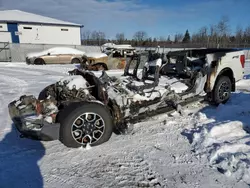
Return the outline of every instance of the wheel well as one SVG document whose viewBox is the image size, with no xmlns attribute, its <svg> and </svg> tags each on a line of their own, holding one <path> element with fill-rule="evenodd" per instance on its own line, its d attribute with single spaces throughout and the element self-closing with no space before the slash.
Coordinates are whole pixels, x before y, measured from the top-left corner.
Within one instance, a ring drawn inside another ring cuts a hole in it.
<svg viewBox="0 0 250 188">
<path fill-rule="evenodd" d="M 45 64 L 45 63 L 44 59 L 43 59 L 39 57 L 35 59 L 34 62 L 35 63 L 40 60 Z"/>
<path fill-rule="evenodd" d="M 107 64 L 100 62 L 96 63 L 92 66 L 98 65 L 102 65 L 106 71 L 107 70 L 108 70 Z"/>
<path fill-rule="evenodd" d="M 79 58 L 75 57 L 74 58 L 73 57 L 71 61 L 72 63 L 74 59 L 75 61 L 75 59 L 79 61 L 80 63 L 81 61 Z"/>
<path fill-rule="evenodd" d="M 70 102 L 69 100 L 69 102 L 62 105 L 59 111 L 56 116 L 56 123 L 59 123 L 64 120 L 64 119 L 67 115 L 68 111 L 72 111 L 77 108 L 81 106 L 83 106 L 92 102 L 82 101 Z M 96 103 L 94 103 L 100 105 L 102 104 Z"/>
<path fill-rule="evenodd" d="M 226 76 L 230 78 L 232 85 L 232 91 L 235 91 L 236 87 L 235 89 L 235 80 L 233 72 L 230 68 L 226 68 L 222 70 L 217 77 L 216 81 L 217 81 L 219 77 L 224 76 Z"/>
</svg>

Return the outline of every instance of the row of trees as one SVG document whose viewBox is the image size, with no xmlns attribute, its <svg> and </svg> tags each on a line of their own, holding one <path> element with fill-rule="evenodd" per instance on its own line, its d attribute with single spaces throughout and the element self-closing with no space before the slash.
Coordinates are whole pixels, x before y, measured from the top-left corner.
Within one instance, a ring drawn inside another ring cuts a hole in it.
<svg viewBox="0 0 250 188">
<path fill-rule="evenodd" d="M 153 47 L 157 46 L 166 47 L 250 47 L 250 26 L 243 28 L 241 26 L 237 26 L 236 31 L 232 33 L 228 17 L 224 17 L 216 24 L 201 27 L 197 32 L 190 34 L 187 29 L 184 34 L 180 33 L 177 33 L 173 36 L 167 35 L 167 37 L 162 36 L 157 38 L 153 38 L 149 36 L 145 31 L 137 31 L 134 35 L 132 39 L 127 39 L 124 33 L 117 33 L 115 39 L 106 39 L 105 33 L 100 31 L 84 31 L 82 37 L 83 41 L 81 42 L 85 45 L 101 45 L 107 42 L 112 42 L 118 44 L 130 44 L 133 46 L 144 46 Z"/>
</svg>

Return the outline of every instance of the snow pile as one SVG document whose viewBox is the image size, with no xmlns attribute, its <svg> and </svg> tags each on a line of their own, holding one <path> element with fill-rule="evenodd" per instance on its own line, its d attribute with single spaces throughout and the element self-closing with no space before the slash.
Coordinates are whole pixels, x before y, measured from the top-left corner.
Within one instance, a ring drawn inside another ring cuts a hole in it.
<svg viewBox="0 0 250 188">
<path fill-rule="evenodd" d="M 225 105 L 221 105 L 217 108 L 209 107 L 198 113 L 197 117 L 197 122 L 192 130 L 185 130 L 184 133 L 189 139 L 191 143 L 196 155 L 200 157 L 207 157 L 210 164 L 220 172 L 226 175 L 234 178 L 238 181 L 242 180 L 243 181 L 250 185 L 250 112 L 250 107 L 249 94 L 243 93 L 234 93 L 231 100 Z"/>
<path fill-rule="evenodd" d="M 90 92 L 86 89 L 88 87 L 88 83 L 82 76 L 78 75 L 74 75 L 70 76 L 67 76 L 63 78 L 58 82 L 61 83 L 61 84 L 66 82 L 67 83 L 67 87 L 71 90 L 73 89 L 77 89 L 77 90 L 81 88 L 81 89 L 85 89 L 85 92 L 88 93 Z"/>
<path fill-rule="evenodd" d="M 112 47 L 116 45 L 117 44 L 111 43 L 106 43 L 101 46 L 103 47 Z"/>
<path fill-rule="evenodd" d="M 244 79 L 239 81 L 238 83 L 237 81 L 237 88 L 242 91 L 250 91 L 250 75 L 246 75 L 245 77 L 244 75 Z"/>
<path fill-rule="evenodd" d="M 242 123 L 238 121 L 231 121 L 233 122 L 228 122 L 224 124 L 216 125 L 210 129 L 209 126 L 202 128 L 201 132 L 194 134 L 193 145 L 196 151 L 196 154 L 200 155 L 204 154 L 208 155 L 209 162 L 220 172 L 228 176 L 234 177 L 238 180 L 242 180 L 249 184 L 250 184 L 250 145 L 249 147 L 250 141 L 249 134 L 245 131 L 244 131 Z"/>
<path fill-rule="evenodd" d="M 169 85 L 171 89 L 172 90 L 176 92 L 174 93 L 181 93 L 189 88 L 188 87 L 188 86 L 176 78 L 171 78 L 166 76 L 162 76 L 159 81 L 159 86 L 161 86 L 166 87 L 164 86 Z"/>
<path fill-rule="evenodd" d="M 89 58 L 97 58 L 95 59 L 100 58 L 106 57 L 108 56 L 104 53 L 98 52 L 89 52 L 84 54 Z"/>
</svg>

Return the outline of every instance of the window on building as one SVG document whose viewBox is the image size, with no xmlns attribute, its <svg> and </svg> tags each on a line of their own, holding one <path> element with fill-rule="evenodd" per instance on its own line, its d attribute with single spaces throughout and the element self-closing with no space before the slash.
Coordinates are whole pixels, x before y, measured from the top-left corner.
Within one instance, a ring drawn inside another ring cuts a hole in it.
<svg viewBox="0 0 250 188">
<path fill-rule="evenodd" d="M 68 31 L 68 29 L 61 29 L 61 31 Z"/>
<path fill-rule="evenodd" d="M 23 29 L 32 29 L 32 27 L 23 27 Z"/>
<path fill-rule="evenodd" d="M 2 24 L 1 26 L 0 24 L 0 28 L 3 28 Z"/>
</svg>

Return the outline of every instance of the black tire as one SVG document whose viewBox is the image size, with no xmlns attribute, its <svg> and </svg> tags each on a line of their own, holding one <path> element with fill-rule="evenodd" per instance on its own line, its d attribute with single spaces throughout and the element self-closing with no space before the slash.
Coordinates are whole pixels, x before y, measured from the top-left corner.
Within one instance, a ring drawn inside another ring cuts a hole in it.
<svg viewBox="0 0 250 188">
<path fill-rule="evenodd" d="M 109 69 L 108 68 L 106 64 L 104 63 L 97 63 L 92 66 L 97 68 L 94 68 L 98 71 L 105 70 L 105 71 Z"/>
<path fill-rule="evenodd" d="M 34 63 L 36 65 L 45 65 L 45 61 L 43 59 L 39 58 L 35 60 Z"/>
<path fill-rule="evenodd" d="M 79 147 L 84 146 L 87 144 L 85 143 L 81 144 L 79 140 L 79 139 L 74 138 L 73 135 L 74 135 L 72 129 L 73 131 L 74 127 L 73 124 L 75 125 L 77 121 L 79 116 L 84 117 L 83 114 L 88 113 L 93 113 L 97 114 L 97 116 L 101 117 L 101 121 L 103 121 L 104 127 L 102 135 L 95 142 L 90 144 L 90 146 L 96 146 L 101 144 L 109 140 L 112 134 L 113 130 L 113 124 L 111 116 L 109 112 L 103 105 L 96 103 L 86 103 L 79 105 L 79 104 L 75 106 L 76 105 L 66 107 L 63 111 L 63 118 L 60 118 L 60 130 L 59 139 L 65 146 L 75 148 Z M 94 130 L 87 130 L 90 128 L 85 125 L 89 122 L 85 123 L 81 122 L 81 126 L 77 130 L 81 130 L 83 135 L 87 136 L 86 135 L 88 134 L 83 134 L 84 131 L 86 130 L 90 131 L 88 135 L 89 135 L 93 135 Z M 96 125 L 92 125 L 95 127 L 91 127 L 96 130 Z M 81 138 L 82 141 L 84 137 L 80 136 Z M 93 124 L 97 124 L 95 120 Z"/>
<path fill-rule="evenodd" d="M 73 60 L 72 58 L 71 64 L 80 64 L 81 63 L 79 59 L 78 58 L 74 58 Z"/>
<path fill-rule="evenodd" d="M 225 76 L 220 76 L 216 81 L 213 91 L 212 96 L 213 94 L 213 101 L 212 101 L 215 105 L 224 104 L 230 99 L 232 90 L 232 83 L 229 77 Z"/>
</svg>

